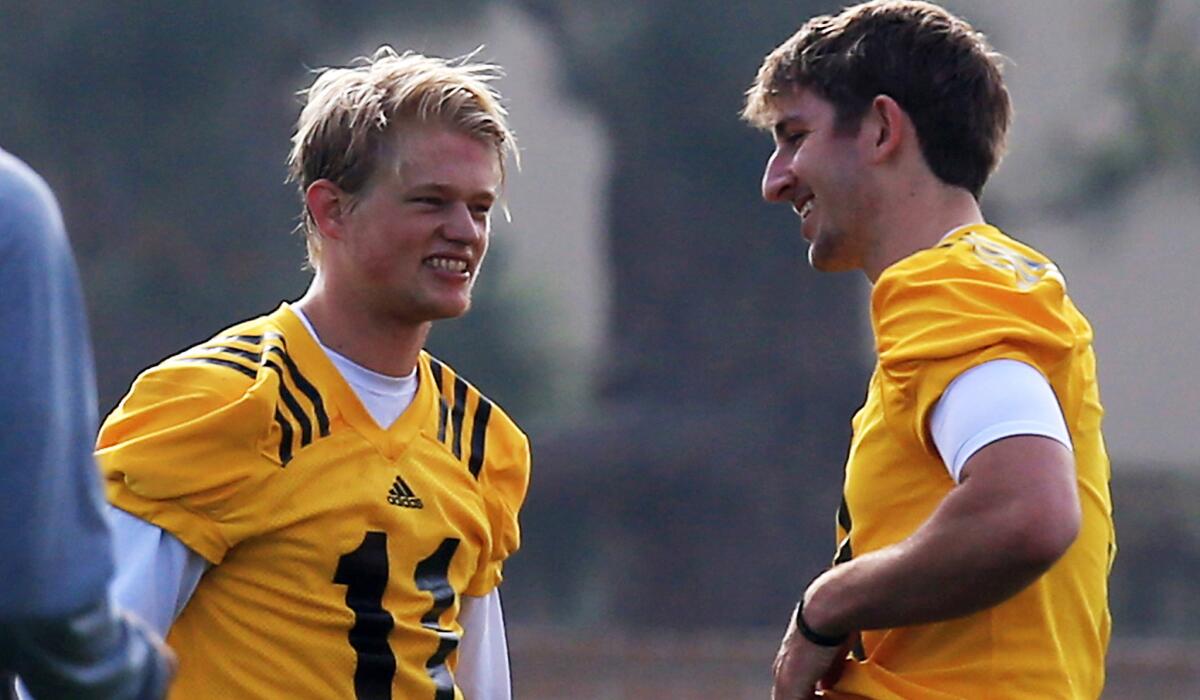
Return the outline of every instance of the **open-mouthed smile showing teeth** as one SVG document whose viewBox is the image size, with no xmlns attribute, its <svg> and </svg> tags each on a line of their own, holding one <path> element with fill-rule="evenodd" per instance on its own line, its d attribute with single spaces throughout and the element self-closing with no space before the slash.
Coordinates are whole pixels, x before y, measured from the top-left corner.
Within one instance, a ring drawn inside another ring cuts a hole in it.
<svg viewBox="0 0 1200 700">
<path fill-rule="evenodd" d="M 798 214 L 803 218 L 807 217 L 811 213 L 814 206 L 815 197 L 806 200 L 797 210 Z"/>
<path fill-rule="evenodd" d="M 465 260 L 443 257 L 431 257 L 426 260 L 427 264 L 436 269 L 450 272 L 465 273 L 468 271 L 468 264 Z"/>
</svg>

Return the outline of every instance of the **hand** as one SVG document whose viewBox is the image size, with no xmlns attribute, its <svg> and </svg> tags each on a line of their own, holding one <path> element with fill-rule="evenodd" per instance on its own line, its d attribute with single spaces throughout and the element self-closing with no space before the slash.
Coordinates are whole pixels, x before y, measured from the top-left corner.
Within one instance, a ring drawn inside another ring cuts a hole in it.
<svg viewBox="0 0 1200 700">
<path fill-rule="evenodd" d="M 847 664 L 851 659 L 851 654 L 854 649 L 861 644 L 861 633 L 851 633 L 847 640 L 840 648 L 838 654 L 830 668 L 818 682 L 816 687 L 818 691 L 832 690 L 842 676 Z"/>
<path fill-rule="evenodd" d="M 141 638 L 148 656 L 141 675 L 143 679 L 141 689 L 135 696 L 140 700 L 160 700 L 166 697 L 169 686 L 178 669 L 178 659 L 162 638 L 143 620 L 131 611 L 122 610 L 117 613 L 124 620 L 130 635 Z"/>
<path fill-rule="evenodd" d="M 794 612 L 773 664 L 774 683 L 772 693 L 772 700 L 813 700 L 817 698 L 816 692 L 818 688 L 827 689 L 835 682 L 845 661 L 853 637 L 838 647 L 821 646 L 806 640 L 797 627 Z"/>
</svg>

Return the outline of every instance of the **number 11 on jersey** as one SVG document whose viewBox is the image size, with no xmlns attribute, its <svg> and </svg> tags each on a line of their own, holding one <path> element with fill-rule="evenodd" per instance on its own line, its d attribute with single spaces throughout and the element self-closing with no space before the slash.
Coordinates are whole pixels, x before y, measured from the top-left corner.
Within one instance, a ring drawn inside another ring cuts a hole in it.
<svg viewBox="0 0 1200 700">
<path fill-rule="evenodd" d="M 368 531 L 359 547 L 340 558 L 333 582 L 347 587 L 345 601 L 356 617 L 348 635 L 349 643 L 356 653 L 354 684 L 356 700 L 392 700 L 391 688 L 396 669 L 396 658 L 388 643 L 388 638 L 394 626 L 394 618 L 382 605 L 389 578 L 389 567 L 386 531 Z M 417 589 L 430 593 L 433 599 L 432 607 L 421 619 L 421 625 L 439 636 L 439 645 L 426 664 L 426 672 L 433 681 L 436 689 L 433 700 L 454 700 L 453 680 L 446 662 L 447 657 L 458 647 L 459 637 L 454 631 L 440 627 L 439 618 L 455 601 L 456 595 L 449 582 L 449 567 L 460 540 L 446 537 L 432 555 L 418 563 L 413 575 Z"/>
</svg>

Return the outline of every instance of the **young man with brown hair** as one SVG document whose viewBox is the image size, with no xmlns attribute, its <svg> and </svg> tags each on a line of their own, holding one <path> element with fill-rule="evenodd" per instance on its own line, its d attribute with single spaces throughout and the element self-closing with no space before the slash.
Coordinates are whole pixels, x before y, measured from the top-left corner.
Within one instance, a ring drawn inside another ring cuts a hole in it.
<svg viewBox="0 0 1200 700">
<path fill-rule="evenodd" d="M 854 418 L 834 565 L 805 589 L 776 657 L 774 698 L 1098 698 L 1104 684 L 1104 657 L 1110 632 L 1106 582 L 1115 546 L 1091 328 L 1066 295 L 1064 278 L 1049 259 L 985 222 L 977 200 L 1002 154 L 1011 111 L 997 56 L 974 28 L 934 4 L 907 0 L 879 0 L 813 19 L 766 58 L 748 94 L 744 117 L 774 134 L 775 146 L 761 183 L 767 201 L 791 204 L 800 216 L 812 266 L 821 271 L 861 270 L 872 283 L 871 316 L 878 359 L 863 406 Z"/>
<path fill-rule="evenodd" d="M 507 698 L 511 694 L 503 622 L 497 590 L 504 561 L 519 546 L 518 515 L 529 480 L 528 439 L 498 407 L 422 348 L 433 321 L 464 315 L 488 247 L 491 217 L 515 143 L 491 80 L 498 73 L 492 65 L 396 53 L 385 47 L 353 67 L 323 70 L 307 93 L 289 161 L 303 198 L 305 226 L 314 280 L 301 300 L 232 327 L 144 372 L 100 431 L 98 455 L 117 516 L 118 596 L 160 624 L 181 661 L 171 698 Z"/>
</svg>

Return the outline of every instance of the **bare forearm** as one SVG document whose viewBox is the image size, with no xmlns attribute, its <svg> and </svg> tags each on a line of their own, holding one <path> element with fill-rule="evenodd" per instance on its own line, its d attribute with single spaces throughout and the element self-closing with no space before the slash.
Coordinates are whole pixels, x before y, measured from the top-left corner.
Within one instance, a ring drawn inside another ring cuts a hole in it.
<svg viewBox="0 0 1200 700">
<path fill-rule="evenodd" d="M 827 571 L 812 584 L 806 594 L 805 617 L 815 629 L 841 632 L 906 626 L 944 620 L 966 615 L 999 604 L 1031 583 L 1048 568 L 1044 562 L 1034 562 L 1014 552 L 1005 538 L 976 519 L 964 523 L 953 503 L 947 502 L 919 532 L 898 544 L 868 554 Z"/>
<path fill-rule="evenodd" d="M 955 618 L 999 604 L 1028 586 L 1052 566 L 1076 537 L 1080 520 L 1072 459 L 1062 447 L 1040 438 L 1017 437 L 997 442 L 979 453 L 972 476 L 949 493 L 927 521 L 909 538 L 831 569 L 811 584 L 805 596 L 805 619 L 814 629 L 835 633 L 913 625 Z"/>
</svg>

